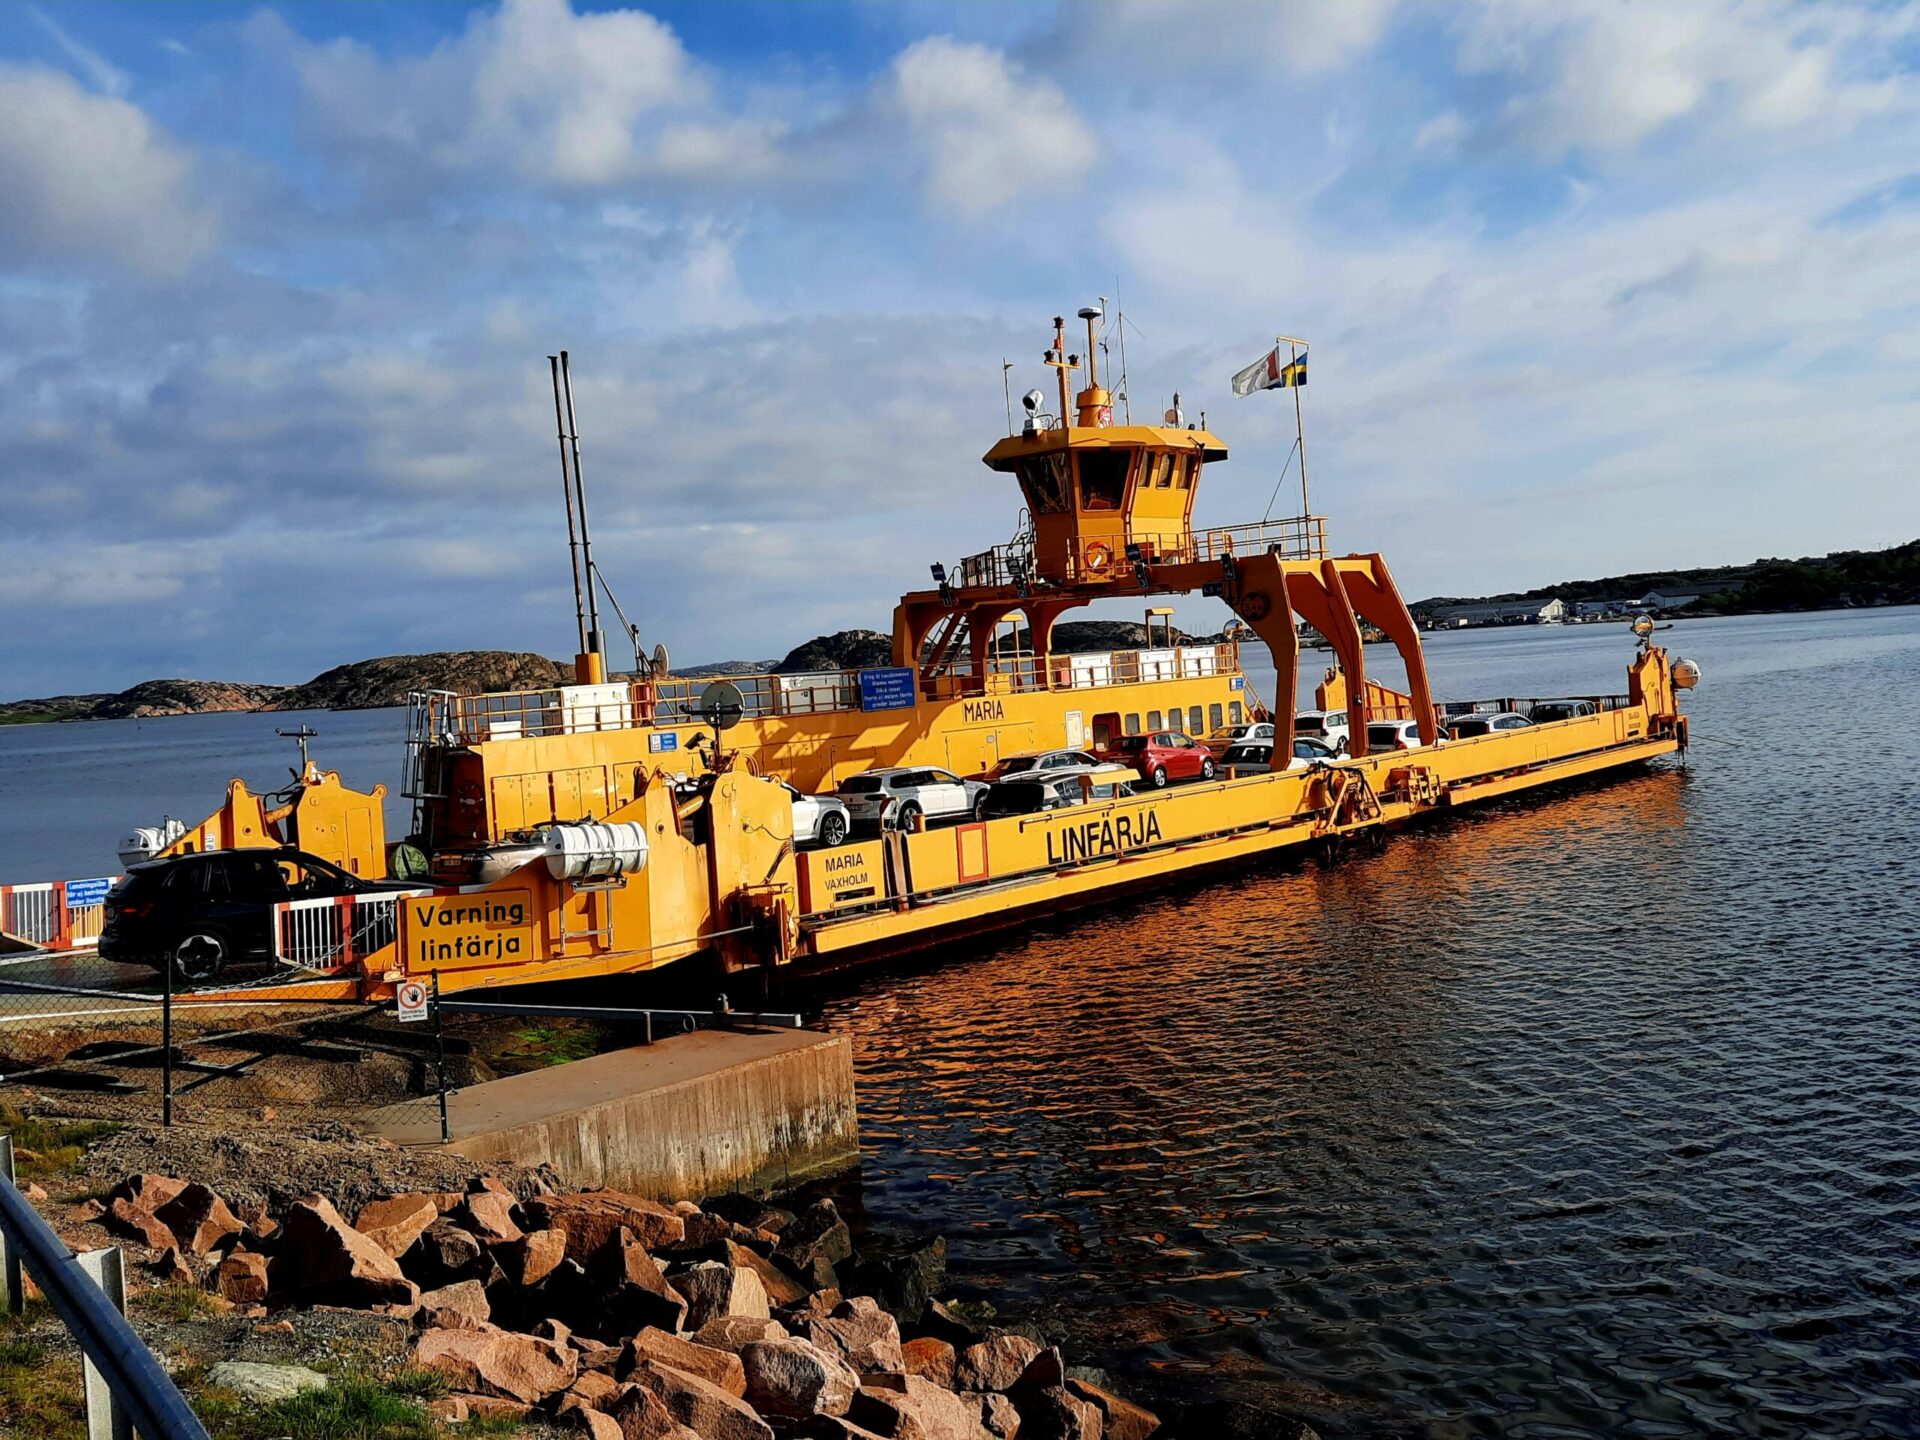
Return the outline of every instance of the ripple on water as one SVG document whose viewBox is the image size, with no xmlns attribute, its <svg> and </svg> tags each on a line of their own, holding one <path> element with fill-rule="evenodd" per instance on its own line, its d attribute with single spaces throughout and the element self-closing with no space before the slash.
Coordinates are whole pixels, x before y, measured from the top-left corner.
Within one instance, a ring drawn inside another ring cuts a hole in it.
<svg viewBox="0 0 1920 1440">
<path fill-rule="evenodd" d="M 1920 767 L 1920 611 L 1683 624 L 1683 649 L 1706 664 L 1693 764 L 1458 816 L 1338 868 L 1270 866 L 1024 933 L 951 963 L 861 977 L 826 1003 L 828 1022 L 855 1038 L 865 1136 L 864 1202 L 880 1220 L 944 1228 L 961 1282 L 1056 1313 L 1113 1366 L 1309 1407 L 1332 1433 L 1880 1436 L 1920 1432 L 1920 1085 L 1915 804 L 1895 778 Z M 1580 633 L 1435 645 L 1447 691 L 1477 662 L 1488 692 L 1537 693 L 1602 684 L 1621 654 Z"/>
</svg>

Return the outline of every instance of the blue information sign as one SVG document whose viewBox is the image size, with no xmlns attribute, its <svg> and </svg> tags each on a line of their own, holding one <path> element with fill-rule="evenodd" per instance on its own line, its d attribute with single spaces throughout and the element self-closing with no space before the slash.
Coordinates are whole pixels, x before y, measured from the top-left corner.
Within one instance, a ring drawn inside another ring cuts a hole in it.
<svg viewBox="0 0 1920 1440">
<path fill-rule="evenodd" d="M 656 731 L 649 736 L 649 751 L 654 753 L 677 751 L 679 739 L 676 731 Z"/>
<path fill-rule="evenodd" d="M 912 667 L 889 667 L 859 671 L 861 710 L 869 711 L 912 707 L 915 703 L 914 673 Z"/>
<path fill-rule="evenodd" d="M 101 904 L 114 883 L 110 877 L 66 881 L 65 897 L 68 908 L 84 908 Z"/>
<path fill-rule="evenodd" d="M 1238 691 L 1244 689 L 1245 685 L 1244 677 L 1240 676 L 1234 676 L 1230 678 L 1230 690 Z"/>
</svg>

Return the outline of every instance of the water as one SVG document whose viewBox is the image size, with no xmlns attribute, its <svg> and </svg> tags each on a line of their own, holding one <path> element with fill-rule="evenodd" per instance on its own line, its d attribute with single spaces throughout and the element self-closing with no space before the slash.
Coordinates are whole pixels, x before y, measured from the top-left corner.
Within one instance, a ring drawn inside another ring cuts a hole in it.
<svg viewBox="0 0 1920 1440">
<path fill-rule="evenodd" d="M 826 1003 L 829 1022 L 855 1039 L 864 1129 L 863 1202 L 878 1222 L 942 1229 L 961 1282 L 1065 1325 L 1080 1349 L 1149 1388 L 1162 1384 L 1306 1409 L 1327 1435 L 1920 1435 L 1920 891 L 1920 824 L 1906 778 L 1920 770 L 1920 610 L 1683 623 L 1668 639 L 1704 665 L 1691 764 L 1455 817 L 1334 869 L 1268 867 L 1033 932 L 934 967 L 870 974 Z M 1600 627 L 1439 635 L 1429 653 L 1443 695 L 1621 689 L 1622 631 Z"/>
<path fill-rule="evenodd" d="M 1912 775 L 1920 770 L 1920 609 L 1682 623 L 1666 640 L 1704 665 L 1691 764 L 1465 813 L 1334 868 L 1265 866 L 1023 932 L 941 964 L 870 971 L 826 995 L 825 1019 L 855 1039 L 864 1131 L 863 1200 L 876 1221 L 943 1231 L 960 1284 L 1036 1312 L 1141 1389 L 1240 1396 L 1308 1412 L 1326 1435 L 1920 1435 L 1920 897 Z M 238 715 L 0 730 L 0 878 L 27 879 L 110 871 L 112 840 L 130 824 L 204 815 L 229 775 L 277 785 L 294 751 L 271 733 L 303 717 Z M 1618 691 L 1630 648 L 1619 626 L 1438 634 L 1428 648 L 1437 691 L 1446 696 Z M 315 716 L 316 756 L 359 785 L 398 778 L 401 716 L 391 711 Z"/>
<path fill-rule="evenodd" d="M 295 743 L 273 733 L 305 724 L 321 733 L 309 752 L 323 768 L 339 770 L 345 783 L 364 790 L 383 782 L 389 789 L 384 805 L 389 839 L 406 835 L 409 806 L 398 794 L 404 739 L 404 709 L 349 712 L 235 713 L 0 727 L 0 882 L 17 883 L 117 873 L 116 841 L 134 827 L 159 824 L 165 814 L 195 825 L 221 804 L 229 779 L 243 778 L 257 794 L 286 787 L 299 758 Z"/>
</svg>

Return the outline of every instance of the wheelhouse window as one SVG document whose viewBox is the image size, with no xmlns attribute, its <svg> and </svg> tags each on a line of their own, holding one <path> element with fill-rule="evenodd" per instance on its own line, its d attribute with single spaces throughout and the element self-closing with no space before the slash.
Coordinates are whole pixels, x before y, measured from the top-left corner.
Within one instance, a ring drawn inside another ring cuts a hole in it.
<svg viewBox="0 0 1920 1440">
<path fill-rule="evenodd" d="M 1162 712 L 1155 710 L 1150 710 L 1147 714 L 1146 728 L 1150 731 L 1159 731 L 1162 725 Z"/>
<path fill-rule="evenodd" d="M 1124 499 L 1127 477 L 1132 457 L 1128 450 L 1085 450 L 1078 455 L 1080 495 L 1080 508 L 1084 511 L 1120 510 Z"/>
<path fill-rule="evenodd" d="M 1187 732 L 1197 735 L 1206 733 L 1203 726 L 1204 713 L 1201 705 L 1195 705 L 1189 708 Z M 1219 722 L 1218 707 L 1214 707 L 1216 711 L 1214 721 L 1216 728 Z"/>
<path fill-rule="evenodd" d="M 1152 458 L 1153 487 L 1163 489 L 1172 487 L 1175 458 L 1171 453 L 1163 453 Z"/>
<path fill-rule="evenodd" d="M 1126 714 L 1124 718 L 1124 733 L 1129 736 L 1138 736 L 1142 731 L 1140 715 L 1135 712 Z"/>
<path fill-rule="evenodd" d="M 1036 514 L 1064 513 L 1072 508 L 1068 460 L 1064 451 L 1055 451 L 1027 458 L 1019 463 L 1018 474 Z"/>
<path fill-rule="evenodd" d="M 1169 711 L 1167 721 L 1168 729 L 1177 734 L 1185 734 L 1185 717 L 1180 709 L 1176 708 Z"/>
</svg>

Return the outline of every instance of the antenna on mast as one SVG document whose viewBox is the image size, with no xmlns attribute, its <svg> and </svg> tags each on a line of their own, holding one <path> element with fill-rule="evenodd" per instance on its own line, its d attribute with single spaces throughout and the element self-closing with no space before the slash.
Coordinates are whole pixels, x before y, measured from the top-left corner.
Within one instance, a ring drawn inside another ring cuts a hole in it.
<svg viewBox="0 0 1920 1440">
<path fill-rule="evenodd" d="M 1003 390 L 1005 398 L 1007 429 L 1008 436 L 1015 434 L 1011 406 L 1010 381 L 1010 372 L 1013 367 L 1012 362 L 1003 356 Z"/>
</svg>

